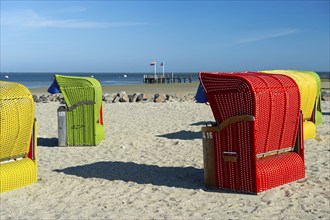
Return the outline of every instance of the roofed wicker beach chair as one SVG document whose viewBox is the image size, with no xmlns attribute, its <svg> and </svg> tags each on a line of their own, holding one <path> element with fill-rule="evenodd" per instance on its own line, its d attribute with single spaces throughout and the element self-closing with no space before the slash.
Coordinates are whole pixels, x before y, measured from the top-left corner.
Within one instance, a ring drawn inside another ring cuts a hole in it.
<svg viewBox="0 0 330 220">
<path fill-rule="evenodd" d="M 205 185 L 209 188 L 227 189 L 237 191 L 251 193 L 258 193 L 286 183 L 301 179 L 305 177 L 304 158 L 304 149 L 302 117 L 300 110 L 300 97 L 297 84 L 289 76 L 257 73 L 200 73 L 199 78 L 205 92 L 216 121 L 216 125 L 202 128 L 203 136 Z"/>
<path fill-rule="evenodd" d="M 94 146 L 99 144 L 104 138 L 104 132 L 102 102 L 102 87 L 97 79 L 90 77 L 81 77 L 71 76 L 55 75 L 55 81 L 48 91 L 53 94 L 56 86 L 63 95 L 66 104 L 65 108 L 60 107 L 58 110 L 58 117 L 64 117 L 64 123 L 59 125 L 59 146 Z M 62 131 L 64 131 L 64 135 L 60 135 Z"/>
<path fill-rule="evenodd" d="M 322 116 L 321 99 L 321 81 L 320 77 L 316 72 L 310 71 L 298 71 L 303 73 L 312 75 L 315 79 L 317 83 L 317 90 L 316 101 L 314 111 L 314 117 L 312 117 L 312 121 L 317 125 L 318 125 L 322 123 Z"/>
<path fill-rule="evenodd" d="M 301 109 L 303 114 L 304 122 L 304 138 L 307 139 L 314 138 L 316 135 L 316 126 L 322 122 L 321 101 L 320 102 L 321 96 L 321 82 L 320 78 L 317 73 L 311 71 L 289 70 L 264 70 L 263 73 L 279 74 L 283 74 L 288 76 L 294 79 L 298 86 L 300 91 L 301 99 Z"/>
<path fill-rule="evenodd" d="M 0 81 L 0 152 L 0 192 L 4 192 L 28 185 L 37 182 L 37 125 L 34 116 L 34 104 L 32 95 L 26 87 L 20 84 L 11 82 Z"/>
</svg>

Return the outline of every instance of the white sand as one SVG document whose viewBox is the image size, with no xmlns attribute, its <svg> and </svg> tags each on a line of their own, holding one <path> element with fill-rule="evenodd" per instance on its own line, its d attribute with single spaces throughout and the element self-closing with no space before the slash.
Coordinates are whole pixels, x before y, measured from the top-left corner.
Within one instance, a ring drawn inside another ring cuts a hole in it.
<svg viewBox="0 0 330 220">
<path fill-rule="evenodd" d="M 323 114 L 323 124 L 317 128 L 319 138 L 305 141 L 305 153 L 306 175 L 305 179 L 269 190 L 258 195 L 252 195 L 206 190 L 203 181 L 203 161 L 201 128 L 206 121 L 213 121 L 213 116 L 209 106 L 190 102 L 175 102 L 171 103 L 121 103 L 104 105 L 104 116 L 106 127 L 106 139 L 97 147 L 57 147 L 57 125 L 56 110 L 59 103 L 36 103 L 36 117 L 39 123 L 39 181 L 34 184 L 5 193 L 0 194 L 1 220 L 10 219 L 330 219 L 330 172 L 330 149 L 328 145 L 330 141 L 330 102 L 322 102 Z"/>
</svg>

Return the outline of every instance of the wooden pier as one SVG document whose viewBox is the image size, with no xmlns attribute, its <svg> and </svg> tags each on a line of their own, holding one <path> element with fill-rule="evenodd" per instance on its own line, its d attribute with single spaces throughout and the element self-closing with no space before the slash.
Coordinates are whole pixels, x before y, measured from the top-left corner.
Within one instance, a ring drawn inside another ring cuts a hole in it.
<svg viewBox="0 0 330 220">
<path fill-rule="evenodd" d="M 149 74 L 151 75 L 144 75 L 144 77 L 143 82 L 148 84 L 159 83 L 189 83 L 187 82 L 191 83 L 192 81 L 192 76 L 185 77 L 181 77 L 180 75 L 176 77 L 174 77 L 170 74 L 166 75 L 153 75 Z"/>
</svg>

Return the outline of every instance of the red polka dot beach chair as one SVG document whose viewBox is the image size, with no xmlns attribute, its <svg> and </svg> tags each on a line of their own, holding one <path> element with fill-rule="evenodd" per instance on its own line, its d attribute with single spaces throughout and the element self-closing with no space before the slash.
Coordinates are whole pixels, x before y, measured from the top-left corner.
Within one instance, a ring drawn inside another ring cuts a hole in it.
<svg viewBox="0 0 330 220">
<path fill-rule="evenodd" d="M 257 193 L 290 182 L 304 178 L 305 174 L 304 164 L 303 119 L 300 109 L 300 97 L 298 87 L 294 80 L 287 76 L 281 75 L 254 73 L 200 73 L 199 78 L 215 118 L 216 124 L 202 128 L 203 135 L 204 167 L 205 183 L 206 187 L 232 190 L 250 193 Z"/>
<path fill-rule="evenodd" d="M 37 182 L 37 142 L 36 138 L 37 128 L 36 121 L 34 118 L 34 104 L 32 95 L 28 89 L 21 84 L 9 82 L 0 81 L 0 161 L 0 192 L 5 192 L 11 190 Z"/>
</svg>

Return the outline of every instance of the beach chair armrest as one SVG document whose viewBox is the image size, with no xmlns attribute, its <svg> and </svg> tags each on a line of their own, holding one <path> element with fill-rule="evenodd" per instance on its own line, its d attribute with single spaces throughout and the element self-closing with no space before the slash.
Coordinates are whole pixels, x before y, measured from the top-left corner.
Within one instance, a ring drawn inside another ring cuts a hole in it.
<svg viewBox="0 0 330 220">
<path fill-rule="evenodd" d="M 68 106 L 68 111 L 72 111 L 76 108 L 82 105 L 94 105 L 95 103 L 94 101 L 86 100 L 85 101 L 81 101 L 77 103 L 76 103 L 73 105 L 69 107 Z"/>
<path fill-rule="evenodd" d="M 245 121 L 254 121 L 255 119 L 255 117 L 250 115 L 236 115 L 238 116 L 234 116 L 227 119 L 222 122 L 219 126 L 219 132 L 220 132 L 227 127 L 232 124 Z"/>
</svg>

